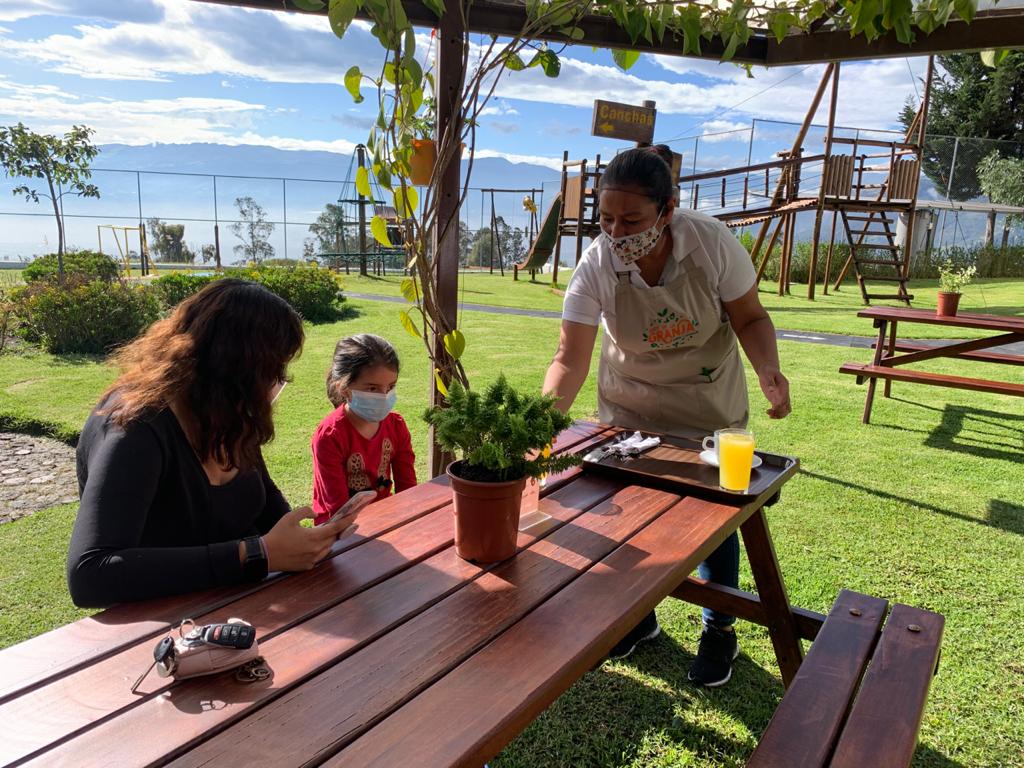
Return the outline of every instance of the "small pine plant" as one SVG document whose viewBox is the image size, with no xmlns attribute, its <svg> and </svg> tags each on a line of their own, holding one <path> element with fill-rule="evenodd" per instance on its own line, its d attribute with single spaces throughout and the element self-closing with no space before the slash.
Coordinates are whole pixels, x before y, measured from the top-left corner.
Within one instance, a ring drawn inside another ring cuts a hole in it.
<svg viewBox="0 0 1024 768">
<path fill-rule="evenodd" d="M 464 462 L 460 476 L 468 480 L 487 482 L 500 482 L 559 472 L 581 462 L 578 455 L 545 455 L 543 449 L 551 443 L 557 434 L 572 424 L 572 419 L 555 408 L 556 397 L 537 394 L 521 395 L 510 386 L 503 373 L 483 393 L 465 389 L 457 382 L 451 383 L 444 407 L 436 406 L 427 409 L 423 418 L 435 429 L 435 437 L 442 448 L 453 453 L 461 453 Z"/>
</svg>

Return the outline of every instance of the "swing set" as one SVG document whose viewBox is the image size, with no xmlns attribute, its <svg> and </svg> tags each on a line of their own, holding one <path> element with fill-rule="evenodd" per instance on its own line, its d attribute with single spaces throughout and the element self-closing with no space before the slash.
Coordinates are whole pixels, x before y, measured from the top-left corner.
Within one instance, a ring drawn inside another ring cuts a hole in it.
<svg viewBox="0 0 1024 768">
<path fill-rule="evenodd" d="M 145 277 L 154 269 L 149 255 L 144 225 L 130 226 L 105 224 L 97 226 L 98 252 L 103 255 L 103 230 L 110 230 L 114 240 L 126 276 L 131 278 L 131 251 L 129 247 L 129 233 L 137 233 L 139 239 L 140 275 Z M 123 237 L 123 244 L 119 234 Z"/>
</svg>

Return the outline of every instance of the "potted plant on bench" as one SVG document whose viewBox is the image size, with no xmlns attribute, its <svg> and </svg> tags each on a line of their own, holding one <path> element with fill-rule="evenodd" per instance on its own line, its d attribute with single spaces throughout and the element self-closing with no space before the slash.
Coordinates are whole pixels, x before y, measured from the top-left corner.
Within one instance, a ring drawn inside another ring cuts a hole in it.
<svg viewBox="0 0 1024 768">
<path fill-rule="evenodd" d="M 426 410 L 424 418 L 434 429 L 437 442 L 445 451 L 461 454 L 462 458 L 449 464 L 447 471 L 453 490 L 456 552 L 463 558 L 478 563 L 489 563 L 506 559 L 515 553 L 522 496 L 527 478 L 558 472 L 579 463 L 580 457 L 574 454 L 553 455 L 543 449 L 552 443 L 554 437 L 572 423 L 572 419 L 555 408 L 555 398 L 547 395 L 520 393 L 510 386 L 503 374 L 483 392 L 465 389 L 456 380 L 448 390 L 445 407 L 435 406 Z"/>
<path fill-rule="evenodd" d="M 955 267 L 951 261 L 947 260 L 939 264 L 939 288 L 936 315 L 951 317 L 956 315 L 961 294 L 961 289 L 970 282 L 976 271 L 976 267 L 972 265 L 959 268 Z"/>
</svg>

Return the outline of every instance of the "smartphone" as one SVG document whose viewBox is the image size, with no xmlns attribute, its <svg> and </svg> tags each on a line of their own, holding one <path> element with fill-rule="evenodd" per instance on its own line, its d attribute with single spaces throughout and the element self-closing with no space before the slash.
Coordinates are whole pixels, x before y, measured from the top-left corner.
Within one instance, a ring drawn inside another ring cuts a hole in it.
<svg viewBox="0 0 1024 768">
<path fill-rule="evenodd" d="M 377 495 L 376 491 L 370 490 L 361 491 L 350 497 L 348 501 L 339 508 L 329 519 L 328 524 L 332 524 L 347 518 L 349 525 L 339 534 L 338 538 L 353 532 L 356 519 L 359 512 L 370 503 L 375 500 Z"/>
</svg>

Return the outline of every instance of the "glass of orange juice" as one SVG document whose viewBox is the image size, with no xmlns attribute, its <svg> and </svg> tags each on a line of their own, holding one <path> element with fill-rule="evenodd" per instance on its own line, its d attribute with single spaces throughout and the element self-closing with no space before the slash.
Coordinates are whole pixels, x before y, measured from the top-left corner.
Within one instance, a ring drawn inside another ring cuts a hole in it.
<svg viewBox="0 0 1024 768">
<path fill-rule="evenodd" d="M 724 489 L 734 491 L 746 491 L 749 486 L 755 443 L 753 433 L 744 429 L 724 429 L 716 432 L 716 443 L 719 465 L 719 484 Z"/>
</svg>

